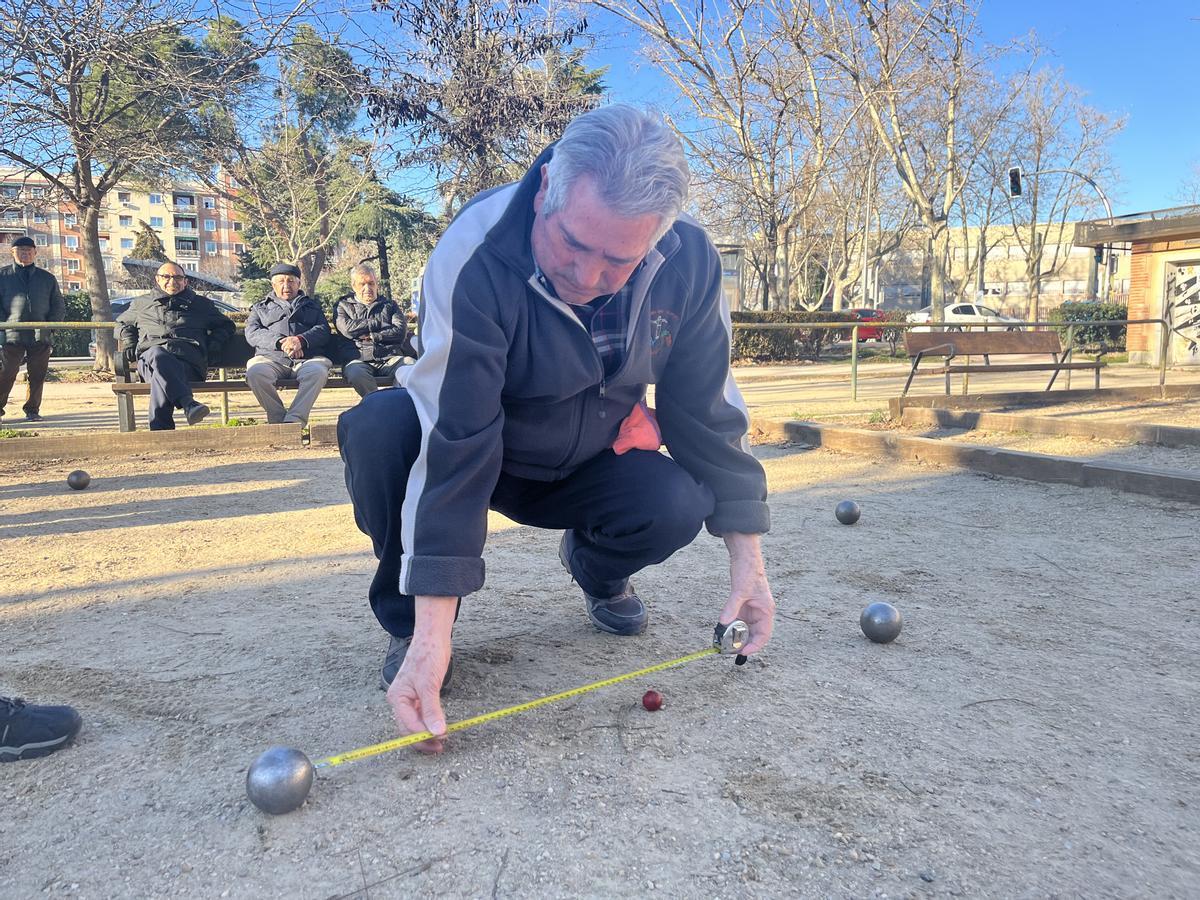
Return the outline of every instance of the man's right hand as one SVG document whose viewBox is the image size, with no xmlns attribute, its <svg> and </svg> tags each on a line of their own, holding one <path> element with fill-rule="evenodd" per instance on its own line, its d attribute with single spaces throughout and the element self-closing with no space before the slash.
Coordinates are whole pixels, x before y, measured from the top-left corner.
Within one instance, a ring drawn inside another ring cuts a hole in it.
<svg viewBox="0 0 1200 900">
<path fill-rule="evenodd" d="M 396 723 L 403 735 L 428 731 L 436 737 L 417 746 L 422 752 L 439 753 L 444 749 L 446 724 L 440 701 L 440 691 L 451 657 L 451 635 L 458 598 L 417 596 L 415 600 L 416 618 L 413 638 L 402 664 L 387 693 Z"/>
</svg>

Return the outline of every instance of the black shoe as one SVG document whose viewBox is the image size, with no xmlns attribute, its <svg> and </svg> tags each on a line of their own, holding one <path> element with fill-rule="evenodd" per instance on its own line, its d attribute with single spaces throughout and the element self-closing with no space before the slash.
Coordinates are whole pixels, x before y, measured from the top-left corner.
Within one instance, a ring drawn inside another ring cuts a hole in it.
<svg viewBox="0 0 1200 900">
<path fill-rule="evenodd" d="M 70 706 L 45 706 L 28 704 L 23 700 L 0 697 L 0 763 L 46 756 L 69 744 L 80 730 L 82 723 L 80 715 Z"/>
<path fill-rule="evenodd" d="M 194 401 L 186 406 L 185 415 L 187 423 L 191 426 L 197 425 L 200 422 L 209 414 L 210 408 L 205 404 Z"/>
<path fill-rule="evenodd" d="M 30 422 L 39 422 L 44 420 L 43 416 L 36 412 L 27 413 L 26 420 Z"/>
<path fill-rule="evenodd" d="M 404 660 L 412 640 L 411 636 L 404 638 L 391 637 L 381 672 L 380 689 L 385 691 L 389 688 Z M 445 694 L 452 679 L 453 669 L 453 655 L 451 655 L 440 691 Z"/>
<path fill-rule="evenodd" d="M 624 591 L 614 597 L 606 598 L 598 598 L 584 591 L 588 617 L 599 630 L 616 635 L 631 636 L 642 634 L 646 630 L 648 623 L 648 612 L 644 604 L 636 594 L 628 581 Z M 569 574 L 575 579 L 570 563 L 567 544 L 569 532 L 564 532 L 560 545 L 559 554 L 560 561 Z"/>
</svg>

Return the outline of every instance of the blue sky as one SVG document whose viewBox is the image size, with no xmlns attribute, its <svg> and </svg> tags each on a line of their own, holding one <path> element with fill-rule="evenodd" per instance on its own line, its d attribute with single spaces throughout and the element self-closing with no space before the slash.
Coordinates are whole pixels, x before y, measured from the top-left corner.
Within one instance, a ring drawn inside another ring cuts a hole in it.
<svg viewBox="0 0 1200 900">
<path fill-rule="evenodd" d="M 1111 146 L 1121 182 L 1104 186 L 1118 215 L 1179 205 L 1178 188 L 1200 156 L 1200 77 L 1196 72 L 1200 53 L 1200 0 L 984 0 L 980 19 L 986 38 L 997 43 L 1035 31 L 1044 52 L 1044 63 L 1063 68 L 1066 79 L 1086 91 L 1088 104 L 1112 114 L 1127 116 L 1126 128 Z M 588 57 L 591 64 L 611 66 L 608 82 L 614 100 L 661 105 L 672 88 L 637 57 L 638 39 L 614 21 L 592 10 L 587 14 L 603 48 Z"/>
</svg>

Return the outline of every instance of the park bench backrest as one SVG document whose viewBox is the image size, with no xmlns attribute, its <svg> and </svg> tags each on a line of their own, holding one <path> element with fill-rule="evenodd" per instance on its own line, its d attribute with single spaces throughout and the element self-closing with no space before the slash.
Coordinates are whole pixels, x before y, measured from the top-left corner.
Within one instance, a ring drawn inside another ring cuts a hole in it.
<svg viewBox="0 0 1200 900">
<path fill-rule="evenodd" d="M 905 333 L 904 339 L 907 356 L 914 357 L 919 353 L 931 356 L 1003 355 L 1007 354 L 1060 353 L 1062 349 L 1058 333 L 1049 331 L 1023 332 L 910 332 Z"/>
</svg>

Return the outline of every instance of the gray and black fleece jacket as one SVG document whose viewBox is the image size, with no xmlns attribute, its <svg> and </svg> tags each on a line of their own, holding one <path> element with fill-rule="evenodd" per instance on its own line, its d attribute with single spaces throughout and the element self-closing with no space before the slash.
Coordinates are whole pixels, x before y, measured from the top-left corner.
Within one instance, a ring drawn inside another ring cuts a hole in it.
<svg viewBox="0 0 1200 900">
<path fill-rule="evenodd" d="M 730 373 L 731 324 L 721 289 L 721 268 L 717 251 L 699 224 L 682 217 L 650 252 L 635 276 L 623 364 L 607 379 L 592 338 L 568 305 L 545 290 L 537 281 L 530 243 L 534 199 L 551 147 L 541 155 L 521 181 L 479 195 L 454 219 L 431 255 L 423 277 L 418 362 L 400 373 L 422 425 L 421 451 L 410 472 L 402 514 L 403 557 L 400 587 L 405 594 L 456 596 L 477 591 L 484 583 L 483 551 L 489 501 L 501 471 L 524 479 L 558 481 L 614 443 L 623 420 L 644 397 L 648 383 L 656 384 L 656 413 L 664 442 L 673 459 L 715 495 L 717 505 L 705 525 L 711 533 L 763 533 L 769 529 L 765 474 L 746 441 L 749 415 Z"/>
</svg>

